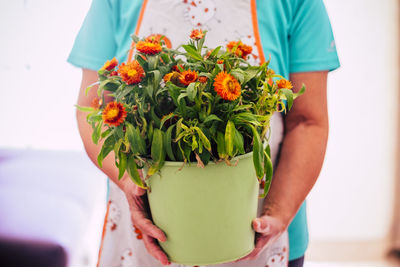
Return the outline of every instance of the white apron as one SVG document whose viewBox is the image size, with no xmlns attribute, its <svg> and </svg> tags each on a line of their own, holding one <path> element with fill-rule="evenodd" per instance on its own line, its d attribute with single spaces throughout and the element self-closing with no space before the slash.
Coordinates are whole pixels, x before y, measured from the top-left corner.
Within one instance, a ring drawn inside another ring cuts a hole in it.
<svg viewBox="0 0 400 267">
<path fill-rule="evenodd" d="M 193 28 L 208 30 L 205 46 L 213 47 L 220 45 L 225 45 L 230 41 L 242 40 L 242 42 L 253 47 L 253 51 L 250 57 L 251 64 L 261 64 L 265 59 L 260 40 L 257 21 L 255 0 L 144 0 L 142 6 L 138 22 L 134 33 L 141 38 L 154 34 L 164 34 L 170 41 L 173 48 L 182 43 L 186 43 Z M 104 225 L 102 241 L 100 249 L 98 266 L 103 267 L 157 267 L 162 265 L 148 253 L 141 239 L 141 235 L 132 225 L 128 204 L 123 192 L 110 180 L 109 197 L 107 212 Z M 283 235 L 260 254 L 256 260 L 248 260 L 235 263 L 218 264 L 210 266 L 227 267 L 275 267 L 288 266 L 288 236 L 286 231 Z M 272 118 L 271 126 L 272 130 L 270 142 L 271 146 L 272 160 L 276 166 L 277 155 L 283 135 L 283 120 L 281 114 L 277 113 Z M 260 198 L 258 216 L 264 201 Z M 176 267 L 181 265 L 172 263 L 170 266 Z M 132 49 L 128 61 L 132 56 Z"/>
</svg>

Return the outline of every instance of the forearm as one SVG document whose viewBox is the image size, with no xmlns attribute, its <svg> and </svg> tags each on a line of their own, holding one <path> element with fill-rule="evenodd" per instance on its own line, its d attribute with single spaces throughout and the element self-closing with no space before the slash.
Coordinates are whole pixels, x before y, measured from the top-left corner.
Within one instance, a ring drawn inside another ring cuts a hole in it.
<svg viewBox="0 0 400 267">
<path fill-rule="evenodd" d="M 113 150 L 104 158 L 101 169 L 97 161 L 97 156 L 101 149 L 104 140 L 100 140 L 97 145 L 93 143 L 91 136 L 93 131 L 91 126 L 86 120 L 87 113 L 77 110 L 76 116 L 77 118 L 78 126 L 82 141 L 84 145 L 86 152 L 93 163 L 106 175 L 116 184 L 122 189 L 128 179 L 126 175 L 123 176 L 121 180 L 118 180 L 118 169 L 115 164 L 115 155 Z M 102 130 L 103 132 L 106 128 L 104 125 Z"/>
<path fill-rule="evenodd" d="M 323 162 L 325 154 L 328 135 L 328 124 L 319 123 L 307 121 L 302 121 L 286 132 L 282 147 L 280 159 L 272 180 L 270 191 L 265 200 L 264 210 L 264 214 L 272 216 L 279 217 L 288 226 L 318 178 Z"/>
</svg>

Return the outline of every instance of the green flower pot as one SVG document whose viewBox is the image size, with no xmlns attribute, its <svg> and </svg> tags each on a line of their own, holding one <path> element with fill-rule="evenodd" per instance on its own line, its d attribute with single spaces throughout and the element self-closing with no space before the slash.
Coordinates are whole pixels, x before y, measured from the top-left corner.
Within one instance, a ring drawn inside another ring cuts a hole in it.
<svg viewBox="0 0 400 267">
<path fill-rule="evenodd" d="M 254 240 L 255 234 L 252 228 L 252 220 L 256 218 L 259 188 L 259 184 L 256 176 L 252 159 L 252 152 L 235 158 L 231 161 L 234 166 L 229 166 L 223 162 L 216 164 L 211 162 L 204 168 L 197 167 L 195 162 L 182 168 L 182 162 L 166 162 L 159 174 L 156 174 L 149 178 L 148 183 L 150 190 L 148 197 L 154 223 L 166 233 L 167 241 L 159 244 L 173 262 L 186 265 L 209 265 L 233 261 L 250 253 L 254 248 Z"/>
</svg>

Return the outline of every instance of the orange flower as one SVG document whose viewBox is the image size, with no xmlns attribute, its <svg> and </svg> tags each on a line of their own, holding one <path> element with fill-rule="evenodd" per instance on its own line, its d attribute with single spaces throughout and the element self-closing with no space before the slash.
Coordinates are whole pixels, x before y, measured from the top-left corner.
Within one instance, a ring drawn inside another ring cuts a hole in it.
<svg viewBox="0 0 400 267">
<path fill-rule="evenodd" d="M 179 80 L 180 82 L 181 83 L 186 86 L 190 84 L 191 83 L 196 81 L 198 76 L 196 72 L 195 71 L 187 70 L 181 73 Z"/>
<path fill-rule="evenodd" d="M 200 76 L 198 79 L 199 82 L 202 83 L 206 83 L 208 79 L 206 76 Z"/>
<path fill-rule="evenodd" d="M 147 37 L 146 37 L 145 41 L 148 42 L 162 45 L 163 42 L 166 46 L 166 47 L 170 48 L 172 47 L 171 42 L 165 35 L 159 34 L 152 34 Z"/>
<path fill-rule="evenodd" d="M 118 72 L 116 71 L 112 71 L 110 74 L 110 76 L 117 76 L 118 74 Z"/>
<path fill-rule="evenodd" d="M 106 61 L 104 65 L 103 65 L 101 69 L 104 70 L 110 71 L 114 69 L 118 64 L 118 62 L 116 58 L 114 57 L 111 61 L 109 60 Z"/>
<path fill-rule="evenodd" d="M 164 75 L 163 80 L 166 82 L 170 81 L 171 78 L 174 73 L 173 72 L 169 72 L 171 73 L 166 73 L 168 74 Z"/>
<path fill-rule="evenodd" d="M 292 89 L 293 87 L 290 81 L 285 79 L 280 79 L 282 80 L 279 80 L 276 82 L 279 89 L 280 88 Z"/>
<path fill-rule="evenodd" d="M 214 89 L 221 98 L 232 101 L 236 99 L 240 96 L 241 92 L 241 87 L 238 81 L 231 75 L 224 71 L 219 73 L 218 73 L 214 81 Z"/>
<path fill-rule="evenodd" d="M 102 101 L 102 100 L 96 97 L 92 100 L 91 104 L 91 108 L 92 107 L 95 109 L 99 109 L 100 105 L 101 107 Z"/>
<path fill-rule="evenodd" d="M 117 126 L 121 124 L 125 119 L 127 115 L 127 113 L 124 107 L 121 103 L 117 102 L 113 101 L 115 102 L 109 102 L 104 110 L 103 109 L 102 116 L 103 122 L 110 125 L 111 126 Z"/>
<path fill-rule="evenodd" d="M 240 41 L 239 42 L 233 41 L 232 41 L 228 43 L 227 46 L 228 51 L 232 51 L 232 50 L 236 45 L 237 47 L 235 51 L 235 55 L 236 55 L 239 57 L 243 57 L 241 58 L 246 59 L 248 55 L 252 52 L 252 47 L 244 44 Z"/>
<path fill-rule="evenodd" d="M 162 49 L 161 45 L 157 42 L 139 41 L 136 45 L 136 49 L 143 54 L 152 55 L 159 53 L 163 50 Z"/>
<path fill-rule="evenodd" d="M 133 84 L 139 83 L 145 75 L 144 72 L 143 68 L 141 66 L 138 61 L 134 60 L 134 61 L 127 63 L 128 64 L 122 63 L 119 67 L 118 72 L 120 76 L 121 76 L 123 81 L 125 81 L 128 85 Z"/>
<path fill-rule="evenodd" d="M 219 60 L 218 59 L 217 64 L 223 64 L 225 62 L 223 60 Z"/>
<path fill-rule="evenodd" d="M 202 30 L 201 29 L 197 30 L 199 29 L 193 29 L 191 33 L 190 38 L 194 40 L 199 40 L 203 38 L 204 36 L 204 34 Z"/>
<path fill-rule="evenodd" d="M 266 74 L 269 75 L 274 75 L 275 73 L 276 72 L 272 69 L 268 69 Z"/>
</svg>

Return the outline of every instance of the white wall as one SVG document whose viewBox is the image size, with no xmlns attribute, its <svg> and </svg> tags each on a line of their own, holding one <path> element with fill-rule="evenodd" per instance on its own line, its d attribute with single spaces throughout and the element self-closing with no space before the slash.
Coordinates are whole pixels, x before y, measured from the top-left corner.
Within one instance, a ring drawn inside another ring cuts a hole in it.
<svg viewBox="0 0 400 267">
<path fill-rule="evenodd" d="M 392 208 L 395 162 L 398 86 L 398 75 L 399 71 L 398 60 L 398 1 L 392 0 L 379 1 L 373 0 L 325 0 L 335 34 L 337 47 L 342 66 L 339 70 L 330 74 L 328 94 L 329 99 L 330 133 L 327 155 L 322 173 L 310 196 L 308 207 L 311 239 L 336 241 L 381 239 L 386 236 L 389 230 Z"/>
<path fill-rule="evenodd" d="M 13 1 L 0 1 L 0 26 L 1 44 L 0 55 L 1 61 L 0 65 L 1 73 L 0 97 L 1 101 L 0 108 L 0 147 L 27 147 L 49 149 L 82 149 L 81 143 L 75 120 L 75 104 L 78 96 L 81 71 L 69 65 L 66 60 L 76 34 L 89 7 L 90 0 L 49 1 L 45 0 L 15 0 Z"/>
<path fill-rule="evenodd" d="M 394 168 L 395 140 L 398 81 L 398 38 L 397 1 L 355 0 L 340 1 L 336 0 L 325 0 L 333 26 L 342 67 L 329 76 L 329 106 L 331 129 L 326 161 L 320 179 L 310 196 L 308 209 L 311 239 L 320 240 L 366 240 L 383 238 L 387 233 L 390 221 Z M 79 90 L 80 72 L 65 61 L 90 3 L 88 0 L 50 1 L 46 0 L 0 1 L 0 34 L 2 38 L 0 53 L 1 84 L 0 91 L 0 147 L 27 147 L 53 149 L 83 149 L 76 126 L 74 105 Z"/>
</svg>

